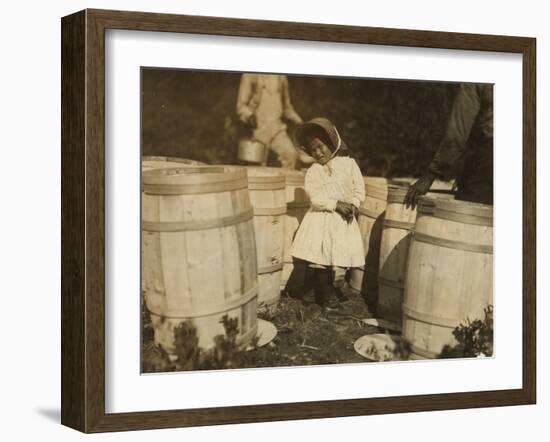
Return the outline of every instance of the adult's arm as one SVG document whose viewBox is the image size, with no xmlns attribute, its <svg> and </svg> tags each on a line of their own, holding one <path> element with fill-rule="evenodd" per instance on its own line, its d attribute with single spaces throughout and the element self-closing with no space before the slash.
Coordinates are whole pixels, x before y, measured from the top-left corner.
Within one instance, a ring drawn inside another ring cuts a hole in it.
<svg viewBox="0 0 550 442">
<path fill-rule="evenodd" d="M 459 160 L 464 153 L 471 130 L 479 112 L 481 104 L 479 92 L 476 85 L 466 84 L 461 84 L 458 94 L 455 100 L 445 135 L 429 167 L 429 172 L 441 179 L 447 181 L 453 178 L 454 173 Z"/>
<path fill-rule="evenodd" d="M 250 119 L 254 113 L 254 109 L 250 106 L 253 92 L 253 79 L 251 74 L 243 74 L 241 77 L 237 100 L 236 112 L 240 120 L 245 123 L 249 123 Z"/>
<path fill-rule="evenodd" d="M 465 151 L 470 133 L 480 110 L 481 104 L 480 96 L 477 86 L 468 84 L 461 84 L 458 94 L 455 100 L 445 135 L 441 143 L 437 152 L 428 168 L 428 172 L 416 182 L 410 186 L 405 198 L 405 207 L 415 208 L 417 204 L 419 196 L 426 194 L 429 190 L 434 180 L 437 178 L 447 181 L 454 177 L 458 163 Z"/>
<path fill-rule="evenodd" d="M 296 111 L 293 106 L 290 97 L 288 79 L 286 76 L 283 76 L 282 85 L 282 94 L 283 114 L 286 119 L 297 124 L 302 123 L 302 119 Z"/>
</svg>

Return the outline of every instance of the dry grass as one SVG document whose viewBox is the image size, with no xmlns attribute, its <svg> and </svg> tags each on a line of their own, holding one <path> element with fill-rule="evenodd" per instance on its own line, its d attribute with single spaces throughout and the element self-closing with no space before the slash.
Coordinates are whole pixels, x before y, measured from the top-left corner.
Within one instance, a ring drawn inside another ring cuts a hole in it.
<svg viewBox="0 0 550 442">
<path fill-rule="evenodd" d="M 326 318 L 317 304 L 291 298 L 283 295 L 277 308 L 268 312 L 260 312 L 259 317 L 274 323 L 279 333 L 271 343 L 247 352 L 240 351 L 232 343 L 233 329 L 224 337 L 219 337 L 217 347 L 209 353 L 193 347 L 192 330 L 186 325 L 182 327 L 179 339 L 186 337 L 186 345 L 178 345 L 182 361 L 171 362 L 165 352 L 153 345 L 153 336 L 145 311 L 143 325 L 143 372 L 150 372 L 235 368 L 296 366 L 369 362 L 354 351 L 353 344 L 358 338 L 366 334 L 377 333 L 379 329 L 367 325 L 353 318 L 366 318 L 370 316 L 361 295 L 348 293 L 349 300 L 346 304 L 351 308 L 354 317 Z M 224 355 L 224 360 L 215 358 L 221 351 Z"/>
</svg>

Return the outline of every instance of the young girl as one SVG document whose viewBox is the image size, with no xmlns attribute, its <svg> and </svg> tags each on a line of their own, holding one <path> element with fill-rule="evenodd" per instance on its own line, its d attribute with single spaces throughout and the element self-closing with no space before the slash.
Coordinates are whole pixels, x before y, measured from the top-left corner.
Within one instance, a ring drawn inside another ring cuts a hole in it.
<svg viewBox="0 0 550 442">
<path fill-rule="evenodd" d="M 364 181 L 357 163 L 350 157 L 348 148 L 340 136 L 335 126 L 327 118 L 316 118 L 297 127 L 296 132 L 297 141 L 316 162 L 308 170 L 305 177 L 305 190 L 310 200 L 310 209 L 306 214 L 297 232 L 291 248 L 292 256 L 307 261 L 312 269 L 314 290 L 316 300 L 326 311 L 335 310 L 342 312 L 346 311 L 339 304 L 333 281 L 343 280 L 347 268 L 363 266 L 365 258 L 361 234 L 355 216 L 361 203 L 365 199 Z"/>
</svg>

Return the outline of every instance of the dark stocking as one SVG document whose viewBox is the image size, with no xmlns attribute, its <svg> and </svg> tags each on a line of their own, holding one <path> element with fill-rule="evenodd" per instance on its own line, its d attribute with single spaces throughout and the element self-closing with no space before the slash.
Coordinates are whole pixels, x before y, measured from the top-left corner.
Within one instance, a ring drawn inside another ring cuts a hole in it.
<svg viewBox="0 0 550 442">
<path fill-rule="evenodd" d="M 314 268 L 313 271 L 313 283 L 315 298 L 316 303 L 322 306 L 326 306 L 331 300 L 333 296 L 332 277 L 330 268 L 324 269 Z"/>
</svg>

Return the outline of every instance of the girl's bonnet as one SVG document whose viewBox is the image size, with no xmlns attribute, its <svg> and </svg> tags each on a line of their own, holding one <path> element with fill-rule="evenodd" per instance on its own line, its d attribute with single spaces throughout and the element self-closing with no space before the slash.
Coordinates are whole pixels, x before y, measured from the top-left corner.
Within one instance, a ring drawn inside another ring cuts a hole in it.
<svg viewBox="0 0 550 442">
<path fill-rule="evenodd" d="M 350 154 L 348 146 L 341 137 L 334 124 L 326 118 L 322 117 L 318 117 L 310 120 L 297 126 L 295 132 L 295 137 L 298 145 L 307 152 L 307 147 L 305 144 L 309 135 L 312 134 L 319 134 L 324 142 L 331 150 L 334 156 L 338 155 L 345 156 Z"/>
</svg>

